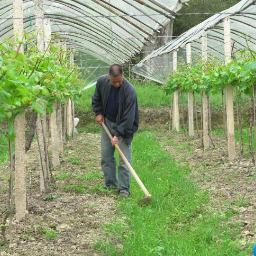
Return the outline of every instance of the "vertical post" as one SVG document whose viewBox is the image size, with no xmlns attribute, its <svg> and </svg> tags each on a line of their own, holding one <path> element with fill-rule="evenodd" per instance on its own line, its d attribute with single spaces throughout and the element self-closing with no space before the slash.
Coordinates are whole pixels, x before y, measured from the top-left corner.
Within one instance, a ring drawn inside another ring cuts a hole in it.
<svg viewBox="0 0 256 256">
<path fill-rule="evenodd" d="M 44 19 L 44 47 L 45 51 L 49 51 L 49 47 L 51 42 L 51 30 L 50 19 Z M 47 150 L 49 149 L 50 141 L 50 137 L 51 137 L 50 133 L 50 129 L 49 114 L 46 114 L 46 123 L 47 125 L 45 133 L 47 134 Z M 48 160 L 49 162 L 49 158 L 48 156 Z"/>
<path fill-rule="evenodd" d="M 26 198 L 26 165 L 25 142 L 25 113 L 23 112 L 15 117 L 14 124 L 15 136 L 16 134 L 15 143 L 15 202 L 16 218 L 18 221 L 22 221 L 26 220 L 27 215 Z M 13 0 L 13 26 L 14 36 L 18 41 L 23 39 L 23 0 Z M 17 51 L 23 53 L 24 49 L 23 50 L 23 45 L 16 44 L 15 47 Z"/>
<path fill-rule="evenodd" d="M 71 112 L 72 116 L 72 120 L 71 118 L 72 124 L 72 128 L 71 126 L 72 133 L 71 131 L 71 136 L 74 137 L 75 123 L 74 125 L 75 111 L 75 106 L 73 98 L 71 98 L 71 102 L 72 106 L 71 104 L 72 114 Z M 74 65 L 74 55 L 72 49 L 70 52 L 70 64 L 73 65 Z"/>
<path fill-rule="evenodd" d="M 48 171 L 49 166 L 47 166 L 47 145 L 45 149 L 46 144 L 44 140 L 46 136 L 43 134 L 46 130 L 46 122 L 45 113 L 42 117 L 39 113 L 38 115 L 37 122 L 37 136 L 38 144 L 39 156 L 41 164 L 40 175 L 40 191 L 43 192 L 46 190 L 48 176 L 49 170 Z M 35 10 L 36 18 L 35 22 L 37 39 L 37 47 L 40 52 L 44 52 L 44 19 L 43 0 L 35 0 Z"/>
<path fill-rule="evenodd" d="M 52 163 L 54 167 L 56 167 L 60 165 L 59 152 L 60 152 L 59 147 L 59 137 L 57 129 L 57 103 L 56 100 L 53 106 L 53 111 L 50 116 L 50 120 L 51 126 L 50 124 L 51 134 L 51 141 L 52 159 Z"/>
<path fill-rule="evenodd" d="M 36 18 L 35 22 L 37 38 L 37 47 L 40 52 L 44 52 L 44 13 L 43 4 L 43 0 L 35 0 L 35 10 Z"/>
<path fill-rule="evenodd" d="M 193 92 L 189 91 L 188 94 L 188 120 L 189 136 L 194 136 L 194 109 L 193 102 L 194 97 Z M 187 63 L 191 63 L 191 45 L 189 42 L 186 46 L 186 57 Z"/>
<path fill-rule="evenodd" d="M 63 138 L 64 142 L 67 138 L 67 136 L 71 136 L 69 135 L 70 133 L 70 113 L 71 109 L 69 108 L 71 108 L 70 101 L 68 98 L 65 98 L 64 103 L 64 117 Z"/>
<path fill-rule="evenodd" d="M 56 101 L 55 101 L 53 105 L 53 111 L 50 115 L 50 125 L 51 141 L 52 161 L 53 166 L 55 167 L 60 165 L 60 161 L 59 156 L 60 158 L 60 153 L 63 152 L 62 130 L 62 125 L 61 108 L 61 104 Z M 57 44 L 59 51 L 61 50 L 61 46 L 60 39 Z M 60 58 L 62 53 L 58 53 L 58 58 Z"/>
<path fill-rule="evenodd" d="M 57 102 L 56 100 L 56 107 L 57 129 L 58 138 L 59 148 L 59 153 L 63 153 L 64 150 L 63 145 L 63 137 L 62 133 L 63 135 L 62 122 L 62 106 L 61 102 Z"/>
<path fill-rule="evenodd" d="M 209 135 L 210 131 L 209 127 L 209 99 L 205 93 L 205 90 L 203 90 L 202 99 L 203 109 L 202 107 L 203 113 L 203 128 L 203 145 L 205 149 L 210 147 L 210 139 Z M 207 36 L 204 34 L 202 37 L 202 61 L 205 62 L 207 61 Z"/>
<path fill-rule="evenodd" d="M 67 123 L 67 135 L 68 137 L 72 137 L 73 135 L 74 120 L 73 115 L 73 103 L 72 98 L 70 98 L 66 100 L 67 106 L 66 105 Z M 74 62 L 73 55 L 71 52 L 70 57 L 70 63 L 72 64 Z M 65 47 L 64 50 L 66 51 Z"/>
<path fill-rule="evenodd" d="M 47 50 L 49 46 L 51 39 L 51 29 L 50 20 L 48 19 L 44 19 L 44 36 L 45 50 Z"/>
<path fill-rule="evenodd" d="M 176 90 L 173 94 L 173 110 L 172 125 L 172 129 L 178 131 L 179 131 L 179 101 L 178 96 L 179 98 L 179 92 L 177 91 Z M 177 71 L 177 50 L 174 50 L 173 53 L 173 70 L 174 72 Z"/>
<path fill-rule="evenodd" d="M 69 97 L 69 99 L 67 99 L 67 136 L 70 137 L 72 136 L 72 130 L 73 126 L 72 117 L 73 117 L 72 112 L 72 101 Z"/>
<path fill-rule="evenodd" d="M 228 84 L 226 87 L 226 101 L 227 121 L 227 127 L 228 147 L 228 156 L 229 160 L 234 160 L 236 152 L 235 151 L 235 147 L 234 126 L 234 118 L 233 97 L 233 90 L 232 86 Z M 225 60 L 225 64 L 228 64 L 231 60 L 231 43 L 230 22 L 230 17 L 228 17 L 224 19 L 224 42 Z"/>
<path fill-rule="evenodd" d="M 50 135 L 50 127 L 49 129 L 50 124 L 49 115 L 47 119 L 47 115 L 46 113 L 45 124 L 46 122 L 45 130 L 44 134 L 46 135 L 47 139 L 45 137 L 45 142 L 46 146 L 45 146 L 47 151 L 47 155 L 46 160 L 47 158 L 48 174 L 48 178 L 52 177 L 51 176 L 50 169 L 51 169 L 50 164 L 49 153 Z M 49 47 L 51 42 L 51 28 L 50 19 L 45 19 L 45 17 L 43 21 L 44 23 L 44 49 L 45 51 L 49 51 Z"/>
</svg>

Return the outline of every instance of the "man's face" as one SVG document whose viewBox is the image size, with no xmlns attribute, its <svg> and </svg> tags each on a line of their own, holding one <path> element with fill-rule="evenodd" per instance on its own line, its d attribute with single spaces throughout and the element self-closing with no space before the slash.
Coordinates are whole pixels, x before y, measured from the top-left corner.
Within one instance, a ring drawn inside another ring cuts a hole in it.
<svg viewBox="0 0 256 256">
<path fill-rule="evenodd" d="M 119 77 L 114 77 L 109 75 L 110 82 L 113 87 L 118 88 L 120 87 L 123 81 L 123 75 L 117 76 Z"/>
</svg>

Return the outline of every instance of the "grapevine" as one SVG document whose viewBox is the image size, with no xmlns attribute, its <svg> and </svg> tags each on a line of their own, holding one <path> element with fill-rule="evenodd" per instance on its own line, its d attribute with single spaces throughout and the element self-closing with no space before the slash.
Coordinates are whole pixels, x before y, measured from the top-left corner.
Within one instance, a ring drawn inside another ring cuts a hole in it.
<svg viewBox="0 0 256 256">
<path fill-rule="evenodd" d="M 36 46 L 36 42 L 31 35 L 25 35 L 25 40 L 19 42 L 19 48 L 24 44 L 28 45 L 28 49 L 24 54 L 14 50 L 14 42 L 9 39 L 0 43 L 0 123 L 8 121 L 9 127 L 8 131 L 9 139 L 13 140 L 15 136 L 13 126 L 13 121 L 15 117 L 26 109 L 30 108 L 40 114 L 44 114 L 44 108 L 48 113 L 52 113 L 53 103 L 55 100 L 60 101 L 64 98 L 69 98 L 80 93 L 81 82 L 79 79 L 80 74 L 76 65 L 70 63 L 70 52 L 64 52 L 58 45 L 50 44 L 46 52 L 39 52 Z"/>
</svg>

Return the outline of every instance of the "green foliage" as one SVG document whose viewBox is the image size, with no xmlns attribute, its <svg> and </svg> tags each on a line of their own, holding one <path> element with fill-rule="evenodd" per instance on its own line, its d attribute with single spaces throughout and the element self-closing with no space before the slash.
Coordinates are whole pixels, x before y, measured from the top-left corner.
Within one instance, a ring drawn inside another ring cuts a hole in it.
<svg viewBox="0 0 256 256">
<path fill-rule="evenodd" d="M 46 230 L 48 229 L 43 229 L 42 232 L 44 236 L 45 237 L 50 240 L 52 240 L 57 237 L 60 235 L 57 233 L 58 232 L 52 229 Z"/>
<path fill-rule="evenodd" d="M 70 191 L 80 194 L 84 194 L 88 192 L 88 185 L 83 182 L 82 183 L 74 184 L 69 184 L 64 187 L 65 192 L 66 191 Z"/>
<path fill-rule="evenodd" d="M 92 111 L 92 97 L 94 93 L 95 89 L 95 86 L 94 86 L 82 91 L 81 93 L 81 97 L 79 97 L 76 103 L 76 109 L 78 112 L 85 113 Z"/>
<path fill-rule="evenodd" d="M 51 113 L 54 100 L 60 101 L 64 98 L 71 97 L 79 93 L 80 88 L 79 73 L 76 66 L 70 63 L 70 57 L 71 52 L 66 52 L 57 45 L 50 44 L 46 52 L 39 52 L 36 45 L 36 41 L 32 35 L 25 34 L 25 40 L 16 45 L 10 38 L 0 43 L 0 100 L 1 104 L 0 109 L 0 123 L 8 121 L 9 127 L 8 133 L 9 139 L 14 140 L 13 121 L 16 115 L 24 111 L 24 109 L 30 108 L 40 114 L 44 114 L 44 109 Z M 25 43 L 29 44 L 29 49 L 24 54 L 19 52 L 15 48 L 19 49 Z"/>
<path fill-rule="evenodd" d="M 94 122 L 96 123 L 90 123 L 84 127 L 76 129 L 80 132 L 90 133 L 94 133 L 95 134 L 100 133 L 101 129 L 101 126 L 98 125 L 98 122 L 97 124 L 94 117 Z"/>
<path fill-rule="evenodd" d="M 241 94 L 250 95 L 252 90 L 251 87 L 256 81 L 256 61 L 254 56 L 256 56 L 256 52 L 254 52 L 249 48 L 248 48 L 240 52 L 236 59 L 225 65 L 215 60 L 213 60 L 206 62 L 197 59 L 195 65 L 189 64 L 184 64 L 174 73 L 170 77 L 169 81 L 164 89 L 166 93 L 171 93 L 178 90 L 187 91 L 191 91 L 200 92 L 204 90 L 208 95 L 212 94 L 216 94 L 225 88 L 227 84 L 229 84 L 234 87 L 238 87 L 241 93 Z"/>
<path fill-rule="evenodd" d="M 166 95 L 164 91 L 163 90 L 163 86 L 162 86 L 151 81 L 148 81 L 144 82 L 132 79 L 128 80 L 133 84 L 136 90 L 139 106 L 146 106 L 155 107 L 166 106 L 170 106 L 172 96 L 170 95 Z M 76 110 L 79 112 L 83 113 L 87 113 L 92 111 L 91 102 L 93 94 L 94 94 L 95 86 L 94 86 L 90 88 L 81 92 L 81 96 L 77 101 Z"/>
<path fill-rule="evenodd" d="M 239 0 L 213 0 L 215 1 L 209 0 L 191 0 L 188 2 L 188 6 L 183 5 L 180 11 L 178 13 L 180 14 L 174 19 L 173 34 L 174 36 L 178 36 L 185 32 L 191 28 L 202 22 L 211 16 L 221 11 L 225 10 L 239 2 L 241 1 Z"/>
<path fill-rule="evenodd" d="M 49 201 L 54 199 L 58 197 L 59 196 L 55 196 L 51 194 L 48 195 L 42 199 L 45 201 Z"/>
<path fill-rule="evenodd" d="M 249 139 L 249 136 L 250 132 L 248 127 L 243 127 L 242 131 L 241 131 L 238 129 L 235 130 L 235 141 L 241 143 L 241 136 L 243 139 L 243 157 L 247 157 L 246 158 L 250 157 Z M 224 130 L 222 129 L 215 129 L 210 132 L 213 134 L 215 134 L 224 139 L 225 137 Z M 252 134 L 252 148 L 254 151 L 256 147 L 255 142 L 255 129 L 254 127 Z M 247 125 L 249 124 L 244 124 Z"/>
<path fill-rule="evenodd" d="M 170 106 L 172 97 L 171 95 L 166 95 L 164 91 L 163 90 L 163 86 L 157 84 L 153 82 L 144 82 L 134 81 L 134 85 L 136 90 L 138 101 L 139 106 L 151 107 Z"/>
<path fill-rule="evenodd" d="M 76 174 L 64 171 L 58 175 L 56 175 L 55 179 L 58 180 L 68 180 L 76 176 L 74 175 Z"/>
<path fill-rule="evenodd" d="M 145 255 L 203 255 L 207 256 L 216 255 L 246 255 L 250 252 L 239 249 L 239 228 L 230 228 L 229 224 L 223 224 L 232 216 L 239 213 L 231 209 L 224 214 L 214 214 L 210 211 L 208 206 L 209 202 L 208 193 L 205 191 L 200 191 L 195 184 L 187 176 L 190 172 L 189 168 L 185 166 L 178 166 L 166 151 L 161 150 L 160 145 L 157 143 L 155 135 L 148 132 L 144 132 L 135 136 L 133 147 L 133 166 L 141 179 L 152 195 L 152 203 L 146 207 L 141 207 L 137 205 L 137 201 L 145 196 L 133 179 L 131 186 L 132 197 L 121 203 L 119 207 L 119 214 L 123 217 L 106 226 L 106 234 L 108 238 L 105 243 L 98 243 L 97 248 L 110 256 L 125 255 L 132 255 L 136 256 Z M 118 250 L 112 242 L 112 237 L 120 237 L 122 246 L 122 250 Z"/>
</svg>

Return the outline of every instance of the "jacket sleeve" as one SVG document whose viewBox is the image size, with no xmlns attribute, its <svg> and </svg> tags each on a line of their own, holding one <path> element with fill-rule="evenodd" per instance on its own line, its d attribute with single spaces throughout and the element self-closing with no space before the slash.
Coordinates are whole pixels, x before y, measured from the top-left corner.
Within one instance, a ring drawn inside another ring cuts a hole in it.
<svg viewBox="0 0 256 256">
<path fill-rule="evenodd" d="M 138 109 L 137 98 L 136 93 L 134 89 L 128 92 L 130 93 L 125 97 L 124 108 L 122 116 L 121 115 L 119 124 L 116 129 L 117 131 L 120 135 L 126 137 L 124 136 L 132 134 L 136 131 L 133 130 L 133 126 L 135 119 L 136 113 L 137 107 Z"/>
<path fill-rule="evenodd" d="M 100 90 L 100 83 L 101 85 L 100 79 L 98 79 L 96 85 L 95 91 L 93 96 L 92 97 L 92 108 L 96 116 L 102 114 L 103 114 L 102 102 L 102 98 Z"/>
</svg>

